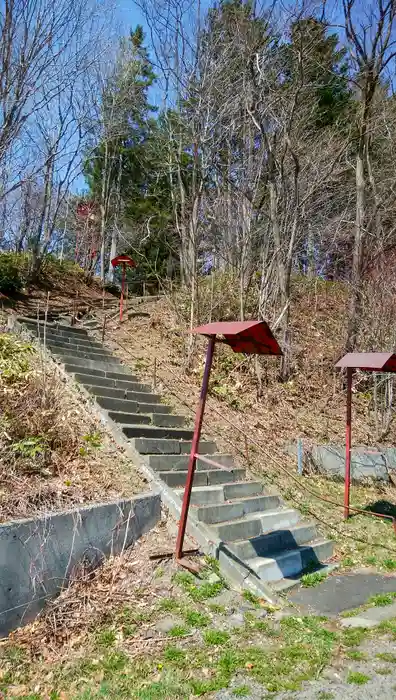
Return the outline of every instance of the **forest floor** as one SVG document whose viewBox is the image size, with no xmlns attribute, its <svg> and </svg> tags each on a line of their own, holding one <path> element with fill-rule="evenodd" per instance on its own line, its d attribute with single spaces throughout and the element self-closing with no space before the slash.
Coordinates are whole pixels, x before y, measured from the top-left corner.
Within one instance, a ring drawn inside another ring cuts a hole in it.
<svg viewBox="0 0 396 700">
<path fill-rule="evenodd" d="M 261 362 L 262 396 L 257 396 L 256 368 L 253 361 L 232 353 L 229 348 L 221 347 L 216 353 L 203 429 L 217 441 L 220 448 L 236 455 L 242 466 L 248 466 L 252 474 L 277 488 L 286 501 L 299 509 L 303 516 L 315 518 L 324 534 L 336 540 L 335 559 L 344 570 L 363 566 L 387 572 L 396 571 L 396 542 L 390 521 L 357 514 L 346 523 L 343 519 L 343 484 L 314 474 L 307 464 L 304 476 L 298 477 L 296 461 L 287 451 L 287 445 L 296 444 L 297 438 L 303 438 L 305 449 L 316 443 L 344 444 L 345 418 L 345 392 L 341 378 L 334 370 L 334 365 L 342 353 L 344 309 L 345 301 L 342 288 L 333 283 L 321 282 L 310 285 L 305 284 L 295 292 L 294 327 L 294 373 L 288 383 L 279 383 L 277 375 L 277 360 L 271 357 Z M 106 333 L 106 342 L 113 352 L 140 372 L 143 378 L 155 384 L 156 388 L 177 411 L 193 418 L 199 394 L 205 355 L 205 341 L 198 338 L 195 364 L 187 370 L 186 363 L 187 325 L 176 312 L 175 300 L 166 298 L 139 305 L 140 317 L 134 317 L 120 326 L 116 321 L 109 323 Z M 354 388 L 354 411 L 353 444 L 375 445 L 375 423 L 372 408 L 372 397 L 362 377 Z M 378 510 L 392 514 L 396 513 L 396 491 L 393 485 L 366 484 L 352 486 L 351 505 L 357 508 Z M 396 424 L 392 423 L 388 434 L 381 440 L 381 444 L 393 444 Z"/>
<path fill-rule="evenodd" d="M 228 589 L 218 573 L 215 563 L 208 560 L 199 579 L 178 568 L 173 560 L 152 560 L 149 555 L 174 547 L 174 540 L 167 527 L 169 518 L 144 537 L 126 553 L 109 561 L 93 574 L 76 581 L 31 624 L 17 631 L 0 643 L 0 697 L 30 700 L 80 700 L 136 698 L 142 700 L 168 700 L 198 696 L 222 700 L 243 697 L 253 700 L 261 698 L 323 700 L 394 698 L 396 686 L 396 656 L 394 652 L 396 620 L 390 619 L 375 630 L 342 627 L 341 619 L 302 615 L 297 608 L 278 609 L 249 594 L 244 595 Z M 373 600 L 372 605 L 385 604 L 383 596 Z"/>
</svg>

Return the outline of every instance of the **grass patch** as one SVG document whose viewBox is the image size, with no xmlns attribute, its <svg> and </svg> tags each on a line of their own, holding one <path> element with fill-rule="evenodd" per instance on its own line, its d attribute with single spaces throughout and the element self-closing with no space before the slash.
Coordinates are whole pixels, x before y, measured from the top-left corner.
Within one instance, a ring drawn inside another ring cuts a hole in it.
<svg viewBox="0 0 396 700">
<path fill-rule="evenodd" d="M 110 629 L 103 629 L 97 633 L 96 638 L 96 642 L 98 646 L 105 647 L 109 647 L 113 646 L 116 640 L 116 634 L 114 630 Z"/>
<path fill-rule="evenodd" d="M 300 580 L 303 587 L 314 587 L 320 584 L 327 578 L 327 574 L 324 572 L 316 572 L 312 573 L 308 573 L 303 575 Z"/>
<path fill-rule="evenodd" d="M 184 637 L 190 634 L 191 629 L 187 627 L 182 625 L 176 625 L 170 629 L 168 633 L 169 636 L 175 638 Z"/>
<path fill-rule="evenodd" d="M 171 612 L 179 610 L 180 606 L 180 602 L 174 598 L 164 598 L 159 601 L 158 606 L 158 610 L 164 612 Z"/>
<path fill-rule="evenodd" d="M 376 654 L 376 658 L 385 662 L 392 663 L 396 663 L 396 654 L 387 652 L 383 652 L 385 653 L 380 653 Z"/>
<path fill-rule="evenodd" d="M 204 640 L 207 645 L 219 646 L 224 645 L 228 642 L 230 638 L 230 634 L 225 631 L 210 629 L 205 632 L 203 636 L 204 636 Z"/>
<path fill-rule="evenodd" d="M 334 697 L 333 693 L 325 691 L 319 691 L 319 692 L 317 696 L 317 700 L 332 700 Z"/>
<path fill-rule="evenodd" d="M 255 606 L 258 607 L 260 606 L 260 601 L 259 597 L 248 590 L 244 590 L 242 593 L 243 598 L 248 602 L 249 602 Z"/>
<path fill-rule="evenodd" d="M 346 653 L 347 658 L 358 661 L 366 659 L 367 657 L 365 653 L 358 650 L 348 650 Z"/>
<path fill-rule="evenodd" d="M 367 683 L 370 679 L 370 677 L 360 672 L 356 672 L 350 671 L 348 674 L 347 678 L 347 682 L 350 684 L 363 685 Z"/>
<path fill-rule="evenodd" d="M 396 593 L 384 593 L 378 594 L 373 596 L 368 599 L 368 604 L 375 607 L 383 607 L 389 605 L 393 603 L 396 597 Z"/>
<path fill-rule="evenodd" d="M 358 646 L 362 643 L 368 632 L 365 628 L 359 627 L 354 628 L 348 628 L 343 631 L 341 640 L 344 646 L 351 647 Z"/>
<path fill-rule="evenodd" d="M 246 685 L 243 685 L 233 689 L 232 694 L 237 697 L 245 697 L 249 695 L 250 693 L 250 687 Z"/>
<path fill-rule="evenodd" d="M 164 659 L 167 661 L 177 665 L 184 665 L 186 657 L 186 653 L 181 649 L 177 647 L 173 646 L 167 646 L 164 651 Z"/>
<path fill-rule="evenodd" d="M 396 560 L 389 558 L 387 558 L 382 561 L 382 567 L 387 571 L 391 572 L 396 571 Z"/>
<path fill-rule="evenodd" d="M 377 668 L 375 672 L 381 675 L 391 675 L 392 673 L 392 669 L 388 667 L 383 667 L 381 668 Z"/>
<path fill-rule="evenodd" d="M 194 627 L 200 628 L 207 627 L 211 621 L 209 617 L 203 613 L 193 610 L 189 610 L 184 613 L 184 618 L 186 622 L 189 626 Z"/>
</svg>

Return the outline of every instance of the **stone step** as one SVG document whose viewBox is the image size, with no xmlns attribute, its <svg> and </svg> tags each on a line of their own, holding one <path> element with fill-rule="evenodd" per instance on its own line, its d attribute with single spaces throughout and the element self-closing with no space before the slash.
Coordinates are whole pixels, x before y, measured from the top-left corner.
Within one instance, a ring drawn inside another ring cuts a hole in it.
<svg viewBox="0 0 396 700">
<path fill-rule="evenodd" d="M 333 550 L 333 542 L 329 540 L 318 539 L 308 544 L 293 549 L 274 552 L 271 557 L 257 557 L 246 561 L 249 567 L 255 571 L 262 580 L 271 581 L 279 581 L 284 578 L 295 575 L 307 568 L 313 565 L 320 566 L 321 562 L 332 556 Z"/>
<path fill-rule="evenodd" d="M 83 329 L 56 323 L 48 323 L 40 322 L 39 324 L 33 319 L 29 319 L 19 318 L 20 322 L 42 334 L 46 326 L 46 332 L 53 332 L 60 336 L 74 338 L 78 337 L 80 339 L 89 339 L 87 331 Z"/>
<path fill-rule="evenodd" d="M 130 382 L 125 380 L 113 379 L 109 377 L 100 377 L 83 373 L 76 373 L 75 377 L 77 381 L 85 385 L 96 386 L 107 388 L 113 388 L 129 392 L 133 392 L 141 394 L 149 394 L 151 390 L 151 386 L 134 382 Z"/>
<path fill-rule="evenodd" d="M 196 471 L 194 475 L 193 485 L 197 486 L 207 486 L 225 483 L 229 483 L 242 480 L 246 474 L 245 470 L 237 468 L 231 471 L 224 471 L 219 469 Z M 162 480 L 169 486 L 176 489 L 184 486 L 186 481 L 187 472 L 175 471 L 168 472 L 161 472 L 160 475 Z"/>
<path fill-rule="evenodd" d="M 193 429 L 184 428 L 166 427 L 134 425 L 121 425 L 123 432 L 128 439 L 142 437 L 155 439 L 159 439 L 166 438 L 164 439 L 187 440 L 192 439 L 193 433 Z"/>
<path fill-rule="evenodd" d="M 96 396 L 96 399 L 100 406 L 109 411 L 120 413 L 140 413 L 148 415 L 155 413 L 158 413 L 162 415 L 171 413 L 171 407 L 164 404 L 140 403 L 123 399 L 114 399 L 102 396 Z"/>
<path fill-rule="evenodd" d="M 226 484 L 213 486 L 199 487 L 193 487 L 191 495 L 191 504 L 197 506 L 220 504 L 224 504 L 233 499 L 241 499 L 262 494 L 263 490 L 263 485 L 258 482 L 239 482 L 241 483 Z M 200 471 L 209 469 L 203 462 L 197 464 L 202 465 Z M 181 497 L 184 490 L 177 490 L 176 493 Z M 217 459 L 217 455 L 214 457 Z"/>
<path fill-rule="evenodd" d="M 101 350 L 104 352 L 110 352 L 103 347 L 100 343 L 82 337 L 72 338 L 66 337 L 51 330 L 50 332 L 48 329 L 45 335 L 47 343 L 54 343 L 62 347 L 69 348 L 73 348 L 78 347 L 82 349 L 97 350 Z M 37 333 L 37 329 L 30 329 L 43 340 L 44 336 L 43 332 L 39 334 Z"/>
<path fill-rule="evenodd" d="M 274 510 L 263 513 L 254 513 L 239 520 L 235 520 L 219 524 L 213 526 L 219 538 L 226 542 L 232 542 L 238 540 L 245 540 L 276 529 L 290 527 L 296 524 L 299 519 L 299 513 L 293 509 L 284 508 L 284 509 L 279 508 Z"/>
<path fill-rule="evenodd" d="M 146 392 L 138 393 L 140 392 L 124 391 L 126 390 L 105 387 L 88 384 L 83 384 L 91 394 L 105 398 L 112 398 L 120 400 L 125 399 L 129 401 L 136 402 L 139 404 L 139 408 L 147 402 L 149 404 L 156 404 L 162 407 L 160 395 Z"/>
<path fill-rule="evenodd" d="M 174 456 L 183 455 L 187 455 L 190 453 L 192 444 L 191 441 L 168 439 L 136 438 L 132 441 L 134 447 L 140 454 L 153 455 L 170 455 Z M 217 450 L 216 443 L 212 441 L 200 440 L 198 453 L 204 455 L 213 455 Z M 184 485 L 185 476 L 184 479 L 181 485 Z"/>
<path fill-rule="evenodd" d="M 137 423 L 144 423 L 159 427 L 183 427 L 185 424 L 185 420 L 183 416 L 164 414 L 158 411 L 145 414 L 146 420 L 135 420 L 144 414 L 143 410 L 138 413 L 127 413 L 111 411 L 110 410 L 109 415 L 112 420 L 125 425 L 133 425 Z"/>
<path fill-rule="evenodd" d="M 168 471 L 177 470 L 186 471 L 188 467 L 189 457 L 187 454 L 181 455 L 167 454 L 159 455 L 149 455 L 149 466 L 156 471 Z M 211 459 L 227 467 L 234 467 L 234 459 L 232 455 L 216 454 L 205 455 Z M 208 469 L 208 465 L 197 459 L 196 466 L 196 470 L 203 470 Z"/>
<path fill-rule="evenodd" d="M 102 347 L 91 346 L 87 344 L 83 345 L 74 343 L 59 341 L 61 340 L 50 338 L 49 340 L 47 337 L 47 344 L 50 348 L 54 348 L 56 350 L 61 350 L 68 352 L 72 354 L 79 353 L 88 353 L 95 356 L 100 355 L 105 355 L 109 357 L 113 357 L 112 353 L 106 349 Z"/>
<path fill-rule="evenodd" d="M 97 369 L 91 369 L 84 371 L 84 374 L 97 377 L 104 377 L 112 379 L 119 379 L 123 381 L 127 381 L 137 383 L 139 382 L 139 378 L 135 375 L 127 373 L 128 368 L 122 365 L 121 365 L 119 369 L 123 369 L 125 367 L 125 372 L 116 372 Z M 71 365 L 65 365 L 66 371 L 72 374 L 81 373 L 81 366 Z"/>
<path fill-rule="evenodd" d="M 228 503 L 201 506 L 197 506 L 197 516 L 199 520 L 208 524 L 212 524 L 226 522 L 243 518 L 246 515 L 253 513 L 274 510 L 279 506 L 279 497 L 275 496 L 268 496 L 263 495 L 259 496 L 254 496 L 239 500 L 235 500 Z"/>
<path fill-rule="evenodd" d="M 57 347 L 52 344 L 47 344 L 53 354 L 63 359 L 65 356 L 69 360 L 70 358 L 77 359 L 86 359 L 91 360 L 95 362 L 117 364 L 117 359 L 113 356 L 108 354 L 104 354 L 94 353 L 88 351 L 82 350 L 74 350 L 73 348 L 67 349 Z"/>
<path fill-rule="evenodd" d="M 92 369 L 96 370 L 97 369 L 107 371 L 113 371 L 122 372 L 123 365 L 119 364 L 119 360 L 109 358 L 105 361 L 92 360 L 87 358 L 74 357 L 66 355 L 61 357 L 59 355 L 58 358 L 66 365 L 73 365 L 81 367 L 81 372 Z"/>
<path fill-rule="evenodd" d="M 278 529 L 272 532 L 248 539 L 235 542 L 232 545 L 232 550 L 237 556 L 243 560 L 250 559 L 256 557 L 264 557 L 274 552 L 284 549 L 292 549 L 315 539 L 317 535 L 315 525 L 311 523 L 303 523 L 289 529 Z"/>
</svg>

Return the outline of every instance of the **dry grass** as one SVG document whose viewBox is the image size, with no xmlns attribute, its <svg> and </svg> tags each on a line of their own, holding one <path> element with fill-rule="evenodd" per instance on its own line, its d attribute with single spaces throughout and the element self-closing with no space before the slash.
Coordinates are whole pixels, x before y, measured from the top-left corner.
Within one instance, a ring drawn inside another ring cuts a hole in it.
<svg viewBox="0 0 396 700">
<path fill-rule="evenodd" d="M 145 489 L 145 481 L 91 412 L 89 406 L 75 387 L 61 376 L 55 363 L 48 358 L 41 357 L 32 346 L 26 345 L 25 355 L 28 359 L 28 367 L 25 372 L 13 374 L 11 380 L 3 375 L 0 379 L 0 408 L 1 412 L 0 433 L 0 520 L 26 517 L 96 501 L 101 501 L 134 494 Z M 8 335 L 11 342 L 20 344 L 18 339 Z"/>
</svg>

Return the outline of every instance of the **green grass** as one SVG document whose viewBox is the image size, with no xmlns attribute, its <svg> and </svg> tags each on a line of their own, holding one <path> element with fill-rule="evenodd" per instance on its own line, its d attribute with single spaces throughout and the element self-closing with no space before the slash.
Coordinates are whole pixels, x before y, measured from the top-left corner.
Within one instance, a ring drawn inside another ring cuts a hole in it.
<svg viewBox="0 0 396 700">
<path fill-rule="evenodd" d="M 169 636 L 175 638 L 188 636 L 190 632 L 190 628 L 187 627 L 182 625 L 176 625 L 170 629 L 168 633 Z"/>
<path fill-rule="evenodd" d="M 373 596 L 368 599 L 368 604 L 375 607 L 382 607 L 390 605 L 394 602 L 396 597 L 396 593 L 384 593 L 382 594 L 378 594 Z"/>
<path fill-rule="evenodd" d="M 244 590 L 242 593 L 243 598 L 247 601 L 258 607 L 260 605 L 260 601 L 259 597 L 248 590 Z"/>
<path fill-rule="evenodd" d="M 381 675 L 391 675 L 392 673 L 392 669 L 388 667 L 383 667 L 381 668 L 377 668 L 375 672 Z"/>
<path fill-rule="evenodd" d="M 98 646 L 105 647 L 109 647 L 113 646 L 116 640 L 116 634 L 114 630 L 110 629 L 104 629 L 97 633 L 96 638 L 96 642 Z"/>
<path fill-rule="evenodd" d="M 367 683 L 370 679 L 370 677 L 362 673 L 358 672 L 350 671 L 348 674 L 347 678 L 347 682 L 350 684 L 363 685 Z"/>
<path fill-rule="evenodd" d="M 249 695 L 250 693 L 250 687 L 246 685 L 243 685 L 233 689 L 232 694 L 237 697 L 245 697 Z"/>
<path fill-rule="evenodd" d="M 187 624 L 192 627 L 200 628 L 207 627 L 211 621 L 209 617 L 203 613 L 193 610 L 187 610 L 184 614 L 184 618 Z"/>
<path fill-rule="evenodd" d="M 350 647 L 359 646 L 363 641 L 368 634 L 368 630 L 364 628 L 360 627 L 350 628 L 344 629 L 342 633 L 341 640 L 344 646 Z"/>
<path fill-rule="evenodd" d="M 203 636 L 204 640 L 207 645 L 223 645 L 227 643 L 230 638 L 230 634 L 225 631 L 212 629 L 205 631 Z"/>
<path fill-rule="evenodd" d="M 327 578 L 327 574 L 324 572 L 316 572 L 312 573 L 308 573 L 301 576 L 301 585 L 304 587 L 315 587 L 321 583 Z"/>
<path fill-rule="evenodd" d="M 176 611 L 180 608 L 180 603 L 177 599 L 173 598 L 164 598 L 159 601 L 158 605 L 158 609 L 163 612 L 171 612 Z"/>
<path fill-rule="evenodd" d="M 347 658 L 358 661 L 359 660 L 363 660 L 367 658 L 365 653 L 358 650 L 348 650 L 346 653 Z"/>
<path fill-rule="evenodd" d="M 177 647 L 173 646 L 167 646 L 164 651 L 164 660 L 173 663 L 177 665 L 184 665 L 186 657 L 186 653 L 181 649 Z"/>
<path fill-rule="evenodd" d="M 319 691 L 319 692 L 317 696 L 317 700 L 332 700 L 334 697 L 333 693 L 325 691 Z"/>
<path fill-rule="evenodd" d="M 387 652 L 383 652 L 385 653 L 377 653 L 376 658 L 385 662 L 392 663 L 396 663 L 396 654 Z"/>
<path fill-rule="evenodd" d="M 382 561 L 382 565 L 385 570 L 391 572 L 396 571 L 396 560 L 389 558 L 387 558 Z"/>
</svg>

